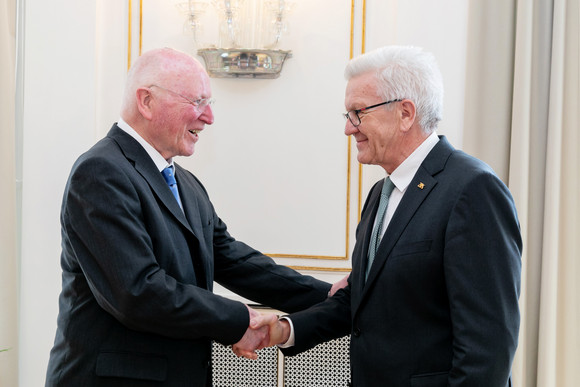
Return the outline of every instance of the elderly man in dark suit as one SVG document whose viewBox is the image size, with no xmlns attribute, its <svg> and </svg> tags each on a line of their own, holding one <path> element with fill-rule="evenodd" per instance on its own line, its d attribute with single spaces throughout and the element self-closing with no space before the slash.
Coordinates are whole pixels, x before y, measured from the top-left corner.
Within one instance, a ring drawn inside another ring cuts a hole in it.
<svg viewBox="0 0 580 387">
<path fill-rule="evenodd" d="M 105 137 L 77 160 L 72 169 L 64 194 L 61 216 L 62 230 L 62 289 L 57 332 L 48 367 L 46 386 L 209 386 L 211 339 L 227 345 L 239 342 L 256 346 L 267 337 L 268 329 L 249 330 L 250 317 L 256 313 L 243 304 L 212 294 L 214 280 L 247 298 L 286 311 L 298 311 L 325 299 L 332 285 L 275 264 L 271 259 L 231 237 L 222 221 L 216 214 L 205 189 L 195 176 L 172 161 L 174 156 L 192 154 L 200 132 L 214 121 L 209 78 L 200 63 L 190 56 L 170 49 L 149 51 L 140 57 L 129 72 L 121 117 Z"/>
<path fill-rule="evenodd" d="M 388 175 L 372 188 L 367 198 L 357 230 L 352 270 L 347 287 L 322 303 L 279 320 L 273 316 L 254 319 L 251 326 L 271 325 L 271 344 L 283 343 L 285 354 L 291 355 L 308 349 L 323 341 L 351 334 L 350 355 L 353 387 L 428 386 L 504 387 L 510 384 L 510 370 L 518 340 L 521 255 L 522 244 L 515 206 L 509 191 L 488 165 L 452 147 L 445 137 L 439 137 L 435 131 L 442 114 L 443 89 L 441 76 L 433 56 L 417 48 L 390 46 L 373 51 L 352 60 L 346 70 L 346 133 L 356 140 L 359 163 L 380 165 Z M 243 355 L 245 347 L 238 345 L 234 350 Z"/>
</svg>

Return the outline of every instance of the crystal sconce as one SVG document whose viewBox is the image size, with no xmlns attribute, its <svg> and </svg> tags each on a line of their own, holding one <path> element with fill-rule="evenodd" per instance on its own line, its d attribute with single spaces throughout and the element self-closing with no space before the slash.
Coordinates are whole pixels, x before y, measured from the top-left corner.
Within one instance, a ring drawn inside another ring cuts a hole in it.
<svg viewBox="0 0 580 387">
<path fill-rule="evenodd" d="M 202 56 L 206 64 L 207 70 L 210 76 L 226 78 L 232 77 L 251 78 L 278 78 L 285 60 L 293 55 L 290 51 L 278 49 L 280 42 L 287 29 L 287 16 L 290 10 L 291 2 L 284 0 L 190 0 L 186 2 L 178 2 L 177 6 L 186 16 L 186 28 L 192 32 L 198 55 Z M 215 25 L 219 26 L 212 39 L 210 31 L 204 31 L 204 24 Z M 209 39 L 215 43 L 205 43 L 203 39 Z M 214 19 L 209 15 L 213 12 Z"/>
</svg>

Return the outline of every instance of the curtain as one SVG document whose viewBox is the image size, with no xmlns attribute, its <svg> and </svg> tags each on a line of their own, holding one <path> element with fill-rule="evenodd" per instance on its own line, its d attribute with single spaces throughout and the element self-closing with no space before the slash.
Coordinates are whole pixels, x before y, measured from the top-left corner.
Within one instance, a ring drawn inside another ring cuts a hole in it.
<svg viewBox="0 0 580 387">
<path fill-rule="evenodd" d="M 18 386 L 18 330 L 17 325 L 18 317 L 18 294 L 17 231 L 16 208 L 17 198 L 15 146 L 15 62 L 16 0 L 0 0 L 0 154 L 0 219 L 0 350 L 9 349 L 0 353 L 0 386 Z"/>
<path fill-rule="evenodd" d="M 466 90 L 465 149 L 491 164 L 508 184 L 518 207 L 524 245 L 520 304 L 522 316 L 518 349 L 512 370 L 515 386 L 570 387 L 577 385 L 580 375 L 580 296 L 580 265 L 578 259 L 580 248 L 580 209 L 579 204 L 580 160 L 580 96 L 580 57 L 580 0 L 473 0 L 470 4 L 468 47 L 468 76 Z M 498 47 L 494 52 L 488 47 Z M 488 117 L 492 113 L 498 117 Z"/>
<path fill-rule="evenodd" d="M 515 0 L 493 1 L 478 0 L 471 1 L 469 6 L 467 47 L 465 105 L 463 149 L 483 160 L 491 166 L 502 180 L 507 184 L 509 168 L 510 127 L 512 111 L 513 67 L 514 36 L 513 21 L 515 13 Z"/>
<path fill-rule="evenodd" d="M 577 263 L 580 231 L 580 213 L 578 204 L 580 183 L 579 157 L 580 143 L 578 133 L 580 129 L 579 109 L 580 105 L 580 67 L 579 63 L 580 43 L 580 0 L 554 0 L 550 9 L 541 1 L 534 5 L 533 14 L 539 13 L 539 18 L 545 16 L 547 20 L 540 20 L 539 25 L 550 25 L 551 39 L 546 39 L 545 47 L 540 47 L 540 55 L 546 55 L 549 61 L 545 70 L 548 86 L 546 109 L 545 183 L 543 212 L 540 288 L 537 386 L 572 386 L 578 384 L 580 357 L 580 337 L 578 329 L 580 318 L 580 304 L 578 280 L 580 276 L 580 267 Z M 514 125 L 514 136 L 523 129 Z M 514 154 L 522 150 L 516 145 Z M 547 19 L 544 12 L 551 16 L 551 20 Z M 522 55 L 527 56 L 525 48 Z M 519 118 L 514 116 L 514 122 Z"/>
</svg>

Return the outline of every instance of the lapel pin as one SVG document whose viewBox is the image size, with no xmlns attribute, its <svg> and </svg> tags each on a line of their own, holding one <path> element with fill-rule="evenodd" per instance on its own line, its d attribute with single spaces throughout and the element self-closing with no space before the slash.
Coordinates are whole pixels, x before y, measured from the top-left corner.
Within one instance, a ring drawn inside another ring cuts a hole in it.
<svg viewBox="0 0 580 387">
<path fill-rule="evenodd" d="M 425 185 L 423 182 L 421 182 L 418 184 L 418 188 L 422 189 L 420 190 L 424 189 Z"/>
</svg>

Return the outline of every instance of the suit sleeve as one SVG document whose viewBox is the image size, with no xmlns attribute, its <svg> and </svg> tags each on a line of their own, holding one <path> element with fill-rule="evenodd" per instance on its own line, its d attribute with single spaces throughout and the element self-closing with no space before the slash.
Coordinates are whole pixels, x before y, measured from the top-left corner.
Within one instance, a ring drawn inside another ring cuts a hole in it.
<svg viewBox="0 0 580 387">
<path fill-rule="evenodd" d="M 522 247 L 518 221 L 513 201 L 507 187 L 492 173 L 484 173 L 477 176 L 465 187 L 452 212 L 447 229 L 444 256 L 444 269 L 450 306 L 453 335 L 453 358 L 449 385 L 492 386 L 506 385 L 517 344 L 520 317 L 518 303 L 520 287 L 521 255 Z"/>
<path fill-rule="evenodd" d="M 350 295 L 350 278 L 349 285 L 343 289 L 341 289 L 332 297 L 306 310 L 292 314 L 288 316 L 292 321 L 295 335 L 295 345 L 288 348 L 281 349 L 285 356 L 292 356 L 310 349 L 321 343 L 342 337 L 350 334 L 351 330 Z"/>
<path fill-rule="evenodd" d="M 295 312 L 305 309 L 326 299 L 331 285 L 307 275 L 303 275 L 283 265 L 278 265 L 270 258 L 246 246 L 240 242 L 228 242 L 230 250 L 232 243 L 236 245 L 236 254 L 223 254 L 223 251 L 215 254 L 216 264 L 216 281 L 228 289 L 246 298 L 266 306 L 286 312 Z M 225 246 L 217 246 L 220 251 Z"/>
</svg>

